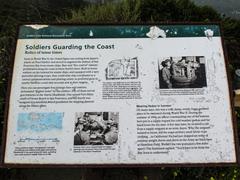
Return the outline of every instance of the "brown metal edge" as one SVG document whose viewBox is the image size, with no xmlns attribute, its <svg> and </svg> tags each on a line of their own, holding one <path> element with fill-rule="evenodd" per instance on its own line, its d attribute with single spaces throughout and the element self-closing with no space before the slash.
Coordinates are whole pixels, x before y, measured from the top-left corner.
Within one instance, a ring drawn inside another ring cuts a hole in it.
<svg viewBox="0 0 240 180">
<path fill-rule="evenodd" d="M 150 163 L 136 164 L 138 163 L 131 164 L 133 163 L 125 164 L 127 163 L 122 163 L 116 164 L 118 163 L 108 164 L 22 164 L 16 163 L 18 164 L 8 163 L 4 164 L 3 168 L 152 168 L 163 167 L 178 168 L 183 167 L 181 168 L 192 167 L 225 167 L 236 166 L 236 163 L 230 163 L 232 162 L 226 163 L 223 162 L 223 163 L 219 162 L 221 163 L 173 163 L 164 163 L 160 164 L 158 163 L 156 164 Z"/>
<path fill-rule="evenodd" d="M 230 102 L 234 102 L 232 100 L 233 95 L 231 92 L 230 85 L 232 86 L 230 79 L 229 72 L 227 68 L 227 62 L 226 49 L 223 43 L 222 31 L 222 27 L 220 22 L 188 22 L 190 21 L 176 22 L 172 21 L 164 22 L 151 22 L 121 23 L 55 23 L 31 22 L 19 23 L 17 27 L 17 31 L 15 41 L 15 48 L 13 49 L 12 60 L 12 66 L 9 75 L 8 88 L 5 109 L 4 121 L 3 138 L 3 144 L 0 168 L 59 168 L 67 168 L 65 167 L 72 168 L 132 168 L 136 167 L 140 168 L 161 167 L 216 167 L 223 167 L 234 166 L 239 165 L 240 160 L 239 159 L 239 152 L 237 130 L 237 126 L 236 117 L 234 114 L 233 103 L 231 103 L 232 111 L 232 124 L 234 132 L 234 140 L 236 156 L 236 162 L 230 162 L 208 163 L 177 163 L 171 164 L 173 163 L 165 164 L 167 163 L 156 164 L 152 164 L 148 163 L 144 164 L 121 164 L 123 163 L 115 164 L 61 164 L 63 163 L 57 164 L 22 164 L 4 163 L 7 138 L 8 118 L 9 104 L 11 88 L 12 80 L 12 75 L 14 68 L 14 61 L 15 59 L 17 42 L 19 34 L 20 26 L 25 25 L 33 25 L 35 24 L 44 25 L 44 24 L 61 26 L 68 25 L 94 26 L 109 25 L 123 25 L 127 26 L 134 25 L 218 25 L 220 30 L 220 35 L 222 43 L 222 46 L 224 54 L 225 66 L 227 73 L 227 75 L 229 86 Z"/>
<path fill-rule="evenodd" d="M 224 34 L 221 22 L 219 25 L 222 45 L 224 55 L 225 63 L 226 75 L 227 73 L 228 86 L 230 98 L 230 103 L 232 115 L 232 124 L 234 140 L 236 161 L 237 165 L 240 165 L 240 157 L 239 152 L 240 154 L 239 147 L 239 140 L 238 135 L 237 122 L 237 118 L 235 113 L 234 104 L 233 84 L 231 80 L 231 76 L 229 68 L 226 66 L 228 66 L 230 62 L 228 56 L 229 58 L 226 46 L 224 39 Z"/>
<path fill-rule="evenodd" d="M 23 25 L 48 25 L 52 26 L 55 25 L 60 26 L 69 25 L 73 25 L 78 26 L 76 25 L 87 26 L 97 26 L 108 25 L 112 25 L 116 26 L 121 25 L 129 26 L 134 25 L 220 25 L 221 23 L 220 21 L 204 22 L 200 22 L 182 21 L 167 21 L 151 22 L 145 21 L 147 22 L 118 22 L 120 23 L 112 22 L 97 22 L 93 23 L 89 22 L 80 23 L 71 23 L 65 22 L 61 23 L 51 22 L 42 23 L 44 22 L 39 22 L 35 21 L 37 22 L 22 22 L 18 24 L 18 28 L 19 27 Z"/>
<path fill-rule="evenodd" d="M 0 168 L 3 167 L 4 167 L 4 162 L 5 154 L 7 139 L 8 120 L 9 107 L 10 99 L 10 98 L 12 83 L 12 77 L 14 68 L 16 52 L 17 44 L 19 33 L 20 25 L 17 25 L 16 28 L 17 28 L 15 37 L 13 43 L 12 41 L 12 46 L 14 46 L 14 48 L 12 48 L 11 52 L 9 73 L 8 74 L 8 78 L 7 91 L 5 100 L 4 113 L 4 121 L 2 135 L 2 145 L 0 157 Z"/>
</svg>

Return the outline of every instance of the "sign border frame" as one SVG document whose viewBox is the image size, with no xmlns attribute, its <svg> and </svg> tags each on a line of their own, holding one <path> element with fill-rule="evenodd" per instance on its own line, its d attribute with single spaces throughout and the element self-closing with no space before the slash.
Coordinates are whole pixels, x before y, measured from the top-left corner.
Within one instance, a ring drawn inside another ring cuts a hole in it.
<svg viewBox="0 0 240 180">
<path fill-rule="evenodd" d="M 232 89 L 232 84 L 230 71 L 227 66 L 230 62 L 228 56 L 226 45 L 224 41 L 223 34 L 222 22 L 153 22 L 122 23 L 62 23 L 58 23 L 26 22 L 23 23 L 19 23 L 16 27 L 17 29 L 14 41 L 12 43 L 14 47 L 11 52 L 9 73 L 8 80 L 7 91 L 5 100 L 3 128 L 2 135 L 2 145 L 0 159 L 0 168 L 67 168 L 120 168 L 153 167 L 215 167 L 224 167 L 240 165 L 239 142 L 237 124 L 237 118 L 234 109 L 234 100 L 233 102 L 234 95 Z M 10 97 L 12 81 L 12 77 L 13 73 L 15 60 L 17 44 L 20 28 L 23 25 L 29 25 L 27 24 L 36 25 L 44 25 L 69 26 L 108 26 L 106 25 L 116 26 L 120 25 L 125 26 L 136 25 L 180 25 L 218 25 L 220 32 L 221 44 L 224 56 L 224 63 L 226 71 L 228 86 L 230 104 L 231 114 L 231 121 L 233 129 L 233 138 L 235 150 L 235 154 L 236 162 L 228 162 L 206 163 L 142 163 L 128 163 L 130 164 L 123 163 L 101 164 L 97 163 L 91 164 L 78 164 L 64 163 L 50 164 L 46 163 L 42 164 L 24 163 L 4 163 L 5 156 L 7 139 L 8 125 L 8 118 Z"/>
</svg>

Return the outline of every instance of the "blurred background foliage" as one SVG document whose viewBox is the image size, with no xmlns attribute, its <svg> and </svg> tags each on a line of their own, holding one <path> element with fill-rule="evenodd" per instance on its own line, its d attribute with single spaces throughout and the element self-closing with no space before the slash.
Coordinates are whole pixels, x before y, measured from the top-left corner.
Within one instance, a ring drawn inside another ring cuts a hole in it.
<svg viewBox="0 0 240 180">
<path fill-rule="evenodd" d="M 229 66 L 232 73 L 240 65 L 240 20 L 233 19 L 220 14 L 212 8 L 208 6 L 196 6 L 191 0 L 137 0 L 105 1 L 105 4 L 99 3 L 92 3 L 81 0 L 9 0 L 0 0 L 0 121 L 1 123 L 0 132 L 2 132 L 3 120 L 3 115 L 7 89 L 8 75 L 11 69 L 11 63 L 15 45 L 14 43 L 16 35 L 17 25 L 20 23 L 32 23 L 36 22 L 51 23 L 102 23 L 109 22 L 114 23 L 125 22 L 129 23 L 146 22 L 170 22 L 174 21 L 197 22 L 221 22 L 223 29 L 223 35 L 229 59 Z M 185 180 L 200 179 L 219 180 L 217 179 L 235 180 L 240 179 L 240 169 L 237 167 L 211 168 L 202 167 L 200 168 L 159 168 L 150 174 L 141 176 L 141 179 L 147 180 L 151 178 L 153 174 L 160 179 L 181 179 Z M 103 175 L 102 179 L 111 179 L 107 173 L 116 171 L 119 177 L 123 177 L 123 179 L 139 179 L 139 174 L 144 171 L 137 169 L 102 169 Z M 20 178 L 19 173 L 24 173 L 24 171 L 13 169 L 0 169 L 0 179 L 28 179 L 26 178 Z M 236 109 L 236 114 L 239 122 L 240 117 L 240 109 Z M 239 129 L 240 127 L 238 122 Z"/>
</svg>

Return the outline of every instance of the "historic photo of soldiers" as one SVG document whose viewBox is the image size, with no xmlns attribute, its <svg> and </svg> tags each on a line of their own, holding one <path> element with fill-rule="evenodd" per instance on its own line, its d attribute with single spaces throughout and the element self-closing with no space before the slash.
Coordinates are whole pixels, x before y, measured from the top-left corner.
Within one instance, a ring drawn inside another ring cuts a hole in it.
<svg viewBox="0 0 240 180">
<path fill-rule="evenodd" d="M 112 145 L 117 143 L 118 139 L 118 131 L 119 113 L 117 112 L 78 112 L 80 113 L 76 113 L 75 125 L 74 134 L 74 145 Z"/>
<path fill-rule="evenodd" d="M 205 61 L 205 57 L 201 56 L 183 56 L 179 57 L 171 57 L 159 59 L 158 68 L 159 66 L 159 81 L 160 89 L 164 89 L 183 88 L 199 88 L 206 87 L 207 85 L 206 78 Z"/>
</svg>

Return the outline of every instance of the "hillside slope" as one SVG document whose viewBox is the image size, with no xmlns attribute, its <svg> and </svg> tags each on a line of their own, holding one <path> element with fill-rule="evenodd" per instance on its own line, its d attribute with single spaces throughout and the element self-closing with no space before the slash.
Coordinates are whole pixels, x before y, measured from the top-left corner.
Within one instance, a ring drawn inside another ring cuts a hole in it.
<svg viewBox="0 0 240 180">
<path fill-rule="evenodd" d="M 196 4 L 201 5 L 208 5 L 213 7 L 219 11 L 221 13 L 231 17 L 240 19 L 240 0 L 193 0 Z"/>
</svg>

